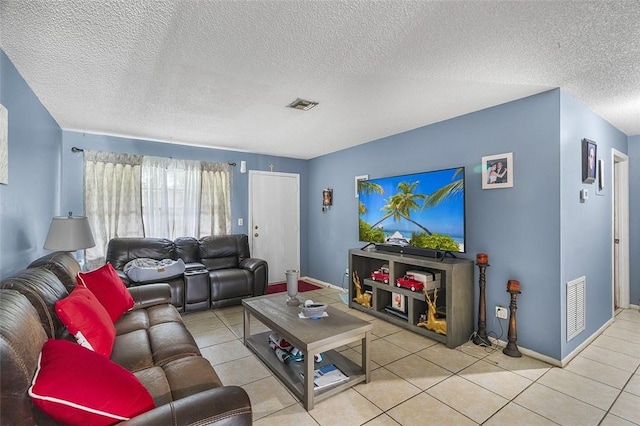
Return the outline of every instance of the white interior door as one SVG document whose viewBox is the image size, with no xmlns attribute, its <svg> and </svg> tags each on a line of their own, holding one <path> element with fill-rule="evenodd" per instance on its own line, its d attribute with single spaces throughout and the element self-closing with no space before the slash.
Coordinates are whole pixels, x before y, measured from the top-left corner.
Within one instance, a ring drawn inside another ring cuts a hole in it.
<svg viewBox="0 0 640 426">
<path fill-rule="evenodd" d="M 612 152 L 612 157 L 613 207 L 613 235 L 614 239 L 612 252 L 613 264 L 613 289 L 614 307 L 629 308 L 630 300 L 629 287 L 629 196 L 628 157 L 614 149 Z"/>
<path fill-rule="evenodd" d="M 292 269 L 299 270 L 300 260 L 300 211 L 299 174 L 256 171 L 249 171 L 249 234 L 252 256 L 266 260 L 269 268 L 269 283 L 285 281 L 285 271 Z"/>
</svg>

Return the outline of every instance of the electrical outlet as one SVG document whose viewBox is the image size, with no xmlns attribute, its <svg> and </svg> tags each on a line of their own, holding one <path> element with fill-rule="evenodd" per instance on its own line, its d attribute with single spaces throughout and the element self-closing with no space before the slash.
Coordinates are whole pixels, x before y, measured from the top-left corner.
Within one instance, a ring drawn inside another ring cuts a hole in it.
<svg viewBox="0 0 640 426">
<path fill-rule="evenodd" d="M 495 316 L 500 319 L 507 319 L 508 313 L 507 308 L 499 306 L 496 306 L 495 309 Z"/>
<path fill-rule="evenodd" d="M 349 270 L 347 267 L 345 270 L 345 276 L 348 276 L 349 274 Z"/>
</svg>

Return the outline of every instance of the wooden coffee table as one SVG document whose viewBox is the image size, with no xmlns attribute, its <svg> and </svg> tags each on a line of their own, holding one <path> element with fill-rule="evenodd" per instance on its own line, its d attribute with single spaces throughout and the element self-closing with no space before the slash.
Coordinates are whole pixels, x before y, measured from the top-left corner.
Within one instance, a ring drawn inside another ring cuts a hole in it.
<svg viewBox="0 0 640 426">
<path fill-rule="evenodd" d="M 326 310 L 328 316 L 318 319 L 302 319 L 298 317 L 299 307 L 286 305 L 287 293 L 280 293 L 245 299 L 242 302 L 244 309 L 244 344 L 257 355 L 260 360 L 302 401 L 306 410 L 313 409 L 315 401 L 320 401 L 357 384 L 370 381 L 370 334 L 372 324 L 330 306 Z M 250 335 L 250 322 L 252 316 L 285 339 L 304 353 L 304 362 L 294 362 L 287 365 L 280 361 L 269 346 L 269 332 Z M 313 371 L 326 364 L 334 364 L 349 376 L 349 380 L 322 389 L 314 390 L 313 383 Z M 360 366 L 333 349 L 357 341 L 362 341 L 362 357 Z M 322 353 L 323 362 L 314 364 L 314 354 Z M 300 373 L 304 374 L 304 380 L 300 377 Z"/>
</svg>

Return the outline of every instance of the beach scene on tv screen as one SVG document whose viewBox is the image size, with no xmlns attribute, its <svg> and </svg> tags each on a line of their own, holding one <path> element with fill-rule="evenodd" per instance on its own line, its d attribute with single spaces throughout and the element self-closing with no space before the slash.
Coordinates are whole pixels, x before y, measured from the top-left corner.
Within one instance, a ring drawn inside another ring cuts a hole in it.
<svg viewBox="0 0 640 426">
<path fill-rule="evenodd" d="M 464 190 L 464 167 L 359 181 L 358 185 L 359 207 L 359 239 L 364 242 L 383 243 L 456 252 L 464 252 L 465 231 Z"/>
</svg>

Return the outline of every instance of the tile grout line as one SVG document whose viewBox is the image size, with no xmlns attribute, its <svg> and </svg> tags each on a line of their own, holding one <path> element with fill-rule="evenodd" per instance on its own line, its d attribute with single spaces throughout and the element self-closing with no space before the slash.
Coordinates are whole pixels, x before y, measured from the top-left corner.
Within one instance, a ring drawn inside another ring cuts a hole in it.
<svg viewBox="0 0 640 426">
<path fill-rule="evenodd" d="M 618 394 L 611 404 L 609 408 L 606 411 L 603 417 L 598 424 L 599 425 L 603 422 L 605 418 L 609 415 L 611 410 L 622 394 L 625 390 L 626 387 L 633 378 L 635 374 L 637 374 L 640 369 L 640 366 L 638 366 L 627 380 L 624 385 L 620 390 Z M 613 415 L 628 421 L 632 423 L 634 423 L 634 422 L 618 415 L 614 414 L 611 415 Z"/>
<path fill-rule="evenodd" d="M 606 417 L 610 414 L 611 410 L 631 381 L 640 369 L 640 364 L 636 365 L 635 370 L 631 372 L 624 385 L 619 389 L 616 387 L 573 371 L 567 370 L 570 373 L 580 377 L 594 381 L 601 384 L 618 390 L 617 396 L 605 410 L 571 395 L 540 383 L 540 379 L 545 376 L 553 369 L 558 367 L 552 366 L 534 380 L 526 376 L 518 375 L 529 380 L 531 382 L 511 398 L 507 398 L 493 391 L 462 376 L 460 373 L 466 369 L 482 361 L 486 361 L 490 365 L 494 365 L 504 371 L 518 374 L 495 361 L 489 358 L 500 349 L 499 345 L 489 352 L 484 353 L 482 357 L 479 357 L 470 352 L 465 351 L 463 345 L 455 349 L 467 356 L 474 358 L 473 362 L 455 372 L 419 355 L 417 353 L 439 344 L 438 342 L 424 348 L 413 351 L 405 348 L 387 339 L 404 330 L 398 330 L 382 336 L 373 334 L 376 338 L 375 340 L 384 340 L 384 344 L 390 344 L 409 353 L 408 354 L 385 364 L 380 364 L 378 368 L 384 368 L 385 371 L 414 387 L 419 389 L 418 393 L 398 403 L 386 410 L 380 407 L 374 402 L 358 391 L 357 386 L 353 388 L 358 394 L 374 406 L 383 412 L 367 421 L 368 422 L 385 414 L 395 422 L 397 421 L 386 413 L 391 410 L 405 403 L 409 400 L 423 393 L 439 401 L 439 402 L 472 421 L 472 419 L 449 405 L 428 393 L 428 390 L 450 378 L 456 376 L 464 380 L 505 399 L 507 402 L 482 422 L 485 423 L 502 411 L 507 406 L 512 403 L 551 422 L 556 423 L 541 414 L 519 404 L 515 400 L 526 391 L 535 383 L 545 388 L 559 393 L 572 399 L 595 408 L 603 412 L 603 416 L 598 423 L 602 423 Z M 387 366 L 410 356 L 415 355 L 437 367 L 442 368 L 451 374 L 423 390 L 399 375 L 388 369 Z M 206 318 L 208 317 L 192 321 L 196 324 L 201 321 L 206 321 L 215 318 L 221 322 L 234 338 L 242 343 L 242 337 L 237 336 L 232 329 L 233 325 L 227 323 L 220 317 L 214 313 L 214 317 Z M 262 418 L 271 416 L 281 411 L 289 408 L 295 405 L 301 406 L 300 402 L 296 400 L 295 396 L 285 387 L 286 391 L 294 398 L 294 403 L 261 417 Z M 635 357 L 604 346 L 594 345 L 599 348 L 608 350 L 628 357 L 635 358 Z M 584 357 L 587 360 L 618 369 L 622 372 L 629 373 L 629 371 L 605 364 L 595 359 Z M 607 335 L 608 338 L 612 338 L 620 341 L 624 343 L 629 343 L 625 340 L 614 336 Z M 202 349 L 226 343 L 229 342 L 220 342 L 214 344 L 201 347 Z M 346 347 L 342 352 L 355 349 L 351 347 Z M 265 378 L 264 377 L 248 383 L 254 383 Z M 270 371 L 268 376 L 277 379 Z M 310 415 L 314 422 L 319 423 L 312 415 Z M 201 330 L 205 333 L 215 329 Z M 621 321 L 634 322 L 620 318 Z M 371 318 L 368 321 L 378 320 L 375 318 Z M 243 359 L 253 355 L 247 354 Z"/>
</svg>

